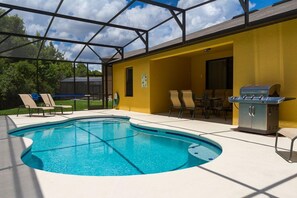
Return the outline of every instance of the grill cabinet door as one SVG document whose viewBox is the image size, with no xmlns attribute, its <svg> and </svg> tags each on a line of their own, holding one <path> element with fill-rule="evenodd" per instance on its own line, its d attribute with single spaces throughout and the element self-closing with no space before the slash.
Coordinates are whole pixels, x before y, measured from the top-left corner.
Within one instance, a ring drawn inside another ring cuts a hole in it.
<svg viewBox="0 0 297 198">
<path fill-rule="evenodd" d="M 267 129 L 267 105 L 263 104 L 252 104 L 252 122 L 251 126 L 253 129 L 262 130 L 266 131 Z"/>
<path fill-rule="evenodd" d="M 249 109 L 251 106 L 251 104 L 241 103 L 239 105 L 239 127 L 246 128 L 251 128 L 252 126 L 252 117 L 248 114 L 250 114 L 250 110 Z"/>
</svg>

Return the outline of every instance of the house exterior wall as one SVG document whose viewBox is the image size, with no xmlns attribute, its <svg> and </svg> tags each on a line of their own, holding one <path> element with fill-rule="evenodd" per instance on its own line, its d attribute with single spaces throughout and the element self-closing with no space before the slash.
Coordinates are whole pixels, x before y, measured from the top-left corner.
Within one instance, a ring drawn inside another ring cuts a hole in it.
<svg viewBox="0 0 297 198">
<path fill-rule="evenodd" d="M 227 50 L 222 51 L 211 53 L 213 52 L 204 53 L 194 56 L 191 57 L 191 81 L 192 91 L 199 96 L 202 96 L 205 88 L 206 86 L 206 61 L 228 57 L 232 57 L 233 56 L 233 52 L 232 48 Z"/>
<path fill-rule="evenodd" d="M 150 70 L 149 59 L 143 58 L 144 59 L 132 60 L 134 61 L 124 62 L 120 63 L 113 66 L 113 93 L 118 92 L 120 99 L 119 104 L 117 108 L 120 109 L 139 112 L 150 113 L 150 76 L 149 74 Z M 125 97 L 126 68 L 133 67 L 133 97 Z M 146 74 L 148 77 L 148 87 L 144 88 L 141 85 L 141 78 L 142 74 Z"/>
<path fill-rule="evenodd" d="M 169 108 L 170 103 L 169 96 L 169 90 L 174 89 L 180 90 L 187 89 L 191 89 L 191 68 L 190 59 L 186 58 L 178 57 L 169 58 L 152 61 L 150 63 L 150 80 L 151 78 L 150 85 L 151 83 L 150 89 L 151 95 L 150 108 L 151 106 L 150 112 L 153 113 L 167 112 Z"/>
<path fill-rule="evenodd" d="M 168 92 L 169 89 L 192 89 L 194 93 L 201 94 L 205 86 L 205 61 L 225 57 L 233 55 L 233 95 L 239 95 L 239 91 L 242 86 L 247 85 L 281 83 L 281 95 L 286 96 L 297 97 L 297 27 L 297 19 L 288 21 L 271 25 L 224 37 L 164 52 L 145 57 L 114 64 L 113 68 L 114 80 L 114 84 L 113 91 L 119 91 L 121 99 L 119 109 L 123 109 L 149 113 L 159 112 L 168 110 L 169 103 Z M 297 126 L 297 100 L 285 102 L 280 105 L 280 126 Z M 124 95 L 125 77 L 125 72 L 124 68 L 132 65 L 135 71 L 134 76 L 134 98 L 127 98 Z M 207 54 L 199 53 L 206 48 L 214 48 L 231 44 L 233 49 L 226 49 L 225 51 Z M 142 72 L 148 72 L 148 89 L 141 89 L 140 84 L 140 80 Z M 233 113 L 233 124 L 237 124 L 238 116 L 238 111 L 235 107 Z"/>
</svg>

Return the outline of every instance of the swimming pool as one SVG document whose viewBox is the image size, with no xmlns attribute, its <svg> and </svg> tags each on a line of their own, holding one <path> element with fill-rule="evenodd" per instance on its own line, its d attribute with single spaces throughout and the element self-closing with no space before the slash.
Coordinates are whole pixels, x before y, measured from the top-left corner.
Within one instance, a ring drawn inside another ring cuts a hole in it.
<svg viewBox="0 0 297 198">
<path fill-rule="evenodd" d="M 76 119 L 58 123 L 31 127 L 24 129 L 18 129 L 12 132 L 12 135 L 29 138 L 33 140 L 33 144 L 22 154 L 22 159 L 25 164 L 33 168 L 47 171 L 66 174 L 96 176 L 104 176 L 135 175 L 157 173 L 177 170 L 200 165 L 211 161 L 220 155 L 222 151 L 221 147 L 215 143 L 203 138 L 186 135 L 182 132 L 154 129 L 149 129 L 131 125 L 127 118 L 115 117 L 102 117 L 98 118 Z"/>
</svg>

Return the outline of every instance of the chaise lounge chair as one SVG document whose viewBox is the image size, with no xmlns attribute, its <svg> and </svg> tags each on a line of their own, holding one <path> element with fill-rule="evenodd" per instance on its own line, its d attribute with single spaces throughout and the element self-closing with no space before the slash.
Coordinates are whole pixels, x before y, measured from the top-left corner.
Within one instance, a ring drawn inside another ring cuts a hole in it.
<svg viewBox="0 0 297 198">
<path fill-rule="evenodd" d="M 178 117 L 180 117 L 182 113 L 182 103 L 181 103 L 179 98 L 179 94 L 177 90 L 169 90 L 170 98 L 172 104 L 171 105 L 169 111 L 169 115 L 170 117 L 173 108 L 176 109 L 178 109 L 179 110 Z"/>
<path fill-rule="evenodd" d="M 195 116 L 196 110 L 200 109 L 202 110 L 202 114 L 206 117 L 204 118 L 208 118 L 208 115 L 206 101 L 204 99 L 198 104 L 195 103 L 193 98 L 193 94 L 191 90 L 181 90 L 182 96 L 182 100 L 184 107 L 182 107 L 186 110 L 189 110 L 191 115 L 192 119 L 196 117 Z"/>
<path fill-rule="evenodd" d="M 190 110 L 190 112 L 193 119 L 195 116 L 196 107 L 195 103 L 193 99 L 193 94 L 191 90 L 181 90 L 182 96 L 182 101 L 184 105 L 184 109 L 189 110 Z"/>
<path fill-rule="evenodd" d="M 51 114 L 51 110 L 55 110 L 54 109 L 53 107 L 43 107 L 37 106 L 35 102 L 32 98 L 30 94 L 19 94 L 20 97 L 24 105 L 19 106 L 17 113 L 17 117 L 18 116 L 20 108 L 23 107 L 27 108 L 29 112 L 28 111 L 30 118 L 32 115 L 34 110 L 37 110 L 39 114 L 39 111 L 42 110 L 43 114 L 44 117 L 45 115 L 45 111 L 48 110 L 49 110 Z"/>
<path fill-rule="evenodd" d="M 44 102 L 44 104 L 48 107 L 58 108 L 60 109 L 62 114 L 64 113 L 64 107 L 65 109 L 67 108 L 71 108 L 72 110 L 72 114 L 73 112 L 73 106 L 69 105 L 56 105 L 51 95 L 52 94 L 40 94 L 41 97 Z"/>
</svg>

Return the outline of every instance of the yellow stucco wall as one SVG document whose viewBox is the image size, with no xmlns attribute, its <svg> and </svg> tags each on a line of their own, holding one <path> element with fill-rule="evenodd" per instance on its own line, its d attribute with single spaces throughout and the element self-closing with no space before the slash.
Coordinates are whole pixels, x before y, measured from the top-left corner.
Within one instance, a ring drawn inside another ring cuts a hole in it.
<svg viewBox="0 0 297 198">
<path fill-rule="evenodd" d="M 281 24 L 282 32 L 282 37 L 281 41 L 282 49 L 282 53 L 280 54 L 282 67 L 281 69 L 281 79 L 283 80 L 282 85 L 281 91 L 281 95 L 288 96 L 292 96 L 297 98 L 297 20 L 295 20 L 290 22 Z M 297 127 L 297 100 L 293 101 L 286 102 L 281 105 L 280 113 L 280 117 L 283 121 L 284 126 L 293 126 Z"/>
<path fill-rule="evenodd" d="M 150 90 L 149 64 L 149 60 L 146 59 L 133 60 L 135 61 L 124 62 L 117 64 L 113 68 L 113 93 L 118 92 L 120 97 L 120 101 L 117 108 L 130 111 L 135 111 L 139 112 L 150 113 L 150 93 L 149 88 Z M 133 97 L 125 97 L 126 68 L 128 67 L 133 67 Z M 148 87 L 144 88 L 141 85 L 141 75 L 145 73 L 148 77 Z"/>
<path fill-rule="evenodd" d="M 163 99 L 169 96 L 167 90 L 176 87 L 176 89 L 183 89 L 188 87 L 198 94 L 204 89 L 205 77 L 205 61 L 211 59 L 215 59 L 229 56 L 233 54 L 234 65 L 233 88 L 234 95 L 239 95 L 239 88 L 245 85 L 281 83 L 281 96 L 288 96 L 297 97 L 297 27 L 297 19 L 284 22 L 217 39 L 152 55 L 148 57 L 118 63 L 114 65 L 114 91 L 119 91 L 122 98 L 119 108 L 129 110 L 154 113 L 168 110 L 168 105 L 165 101 L 170 99 Z M 297 100 L 285 102 L 280 105 L 280 114 L 281 126 L 297 126 Z M 125 82 L 125 72 L 124 68 L 129 66 L 134 66 L 134 98 L 123 98 Z M 218 47 L 232 44 L 232 48 L 221 52 L 206 54 L 200 53 L 206 48 L 210 48 L 214 49 Z M 149 78 L 149 87 L 146 89 L 141 89 L 140 84 L 140 76 L 142 72 L 148 72 Z M 234 107 L 233 116 L 233 123 L 237 125 L 238 111 Z M 179 75 L 180 82 L 174 81 Z"/>
<path fill-rule="evenodd" d="M 164 112 L 168 111 L 170 102 L 169 97 L 169 90 L 174 89 L 180 90 L 187 89 L 191 89 L 191 61 L 187 58 L 177 57 L 168 58 L 159 60 L 151 61 L 150 67 L 151 99 L 151 113 L 155 113 Z"/>
</svg>

